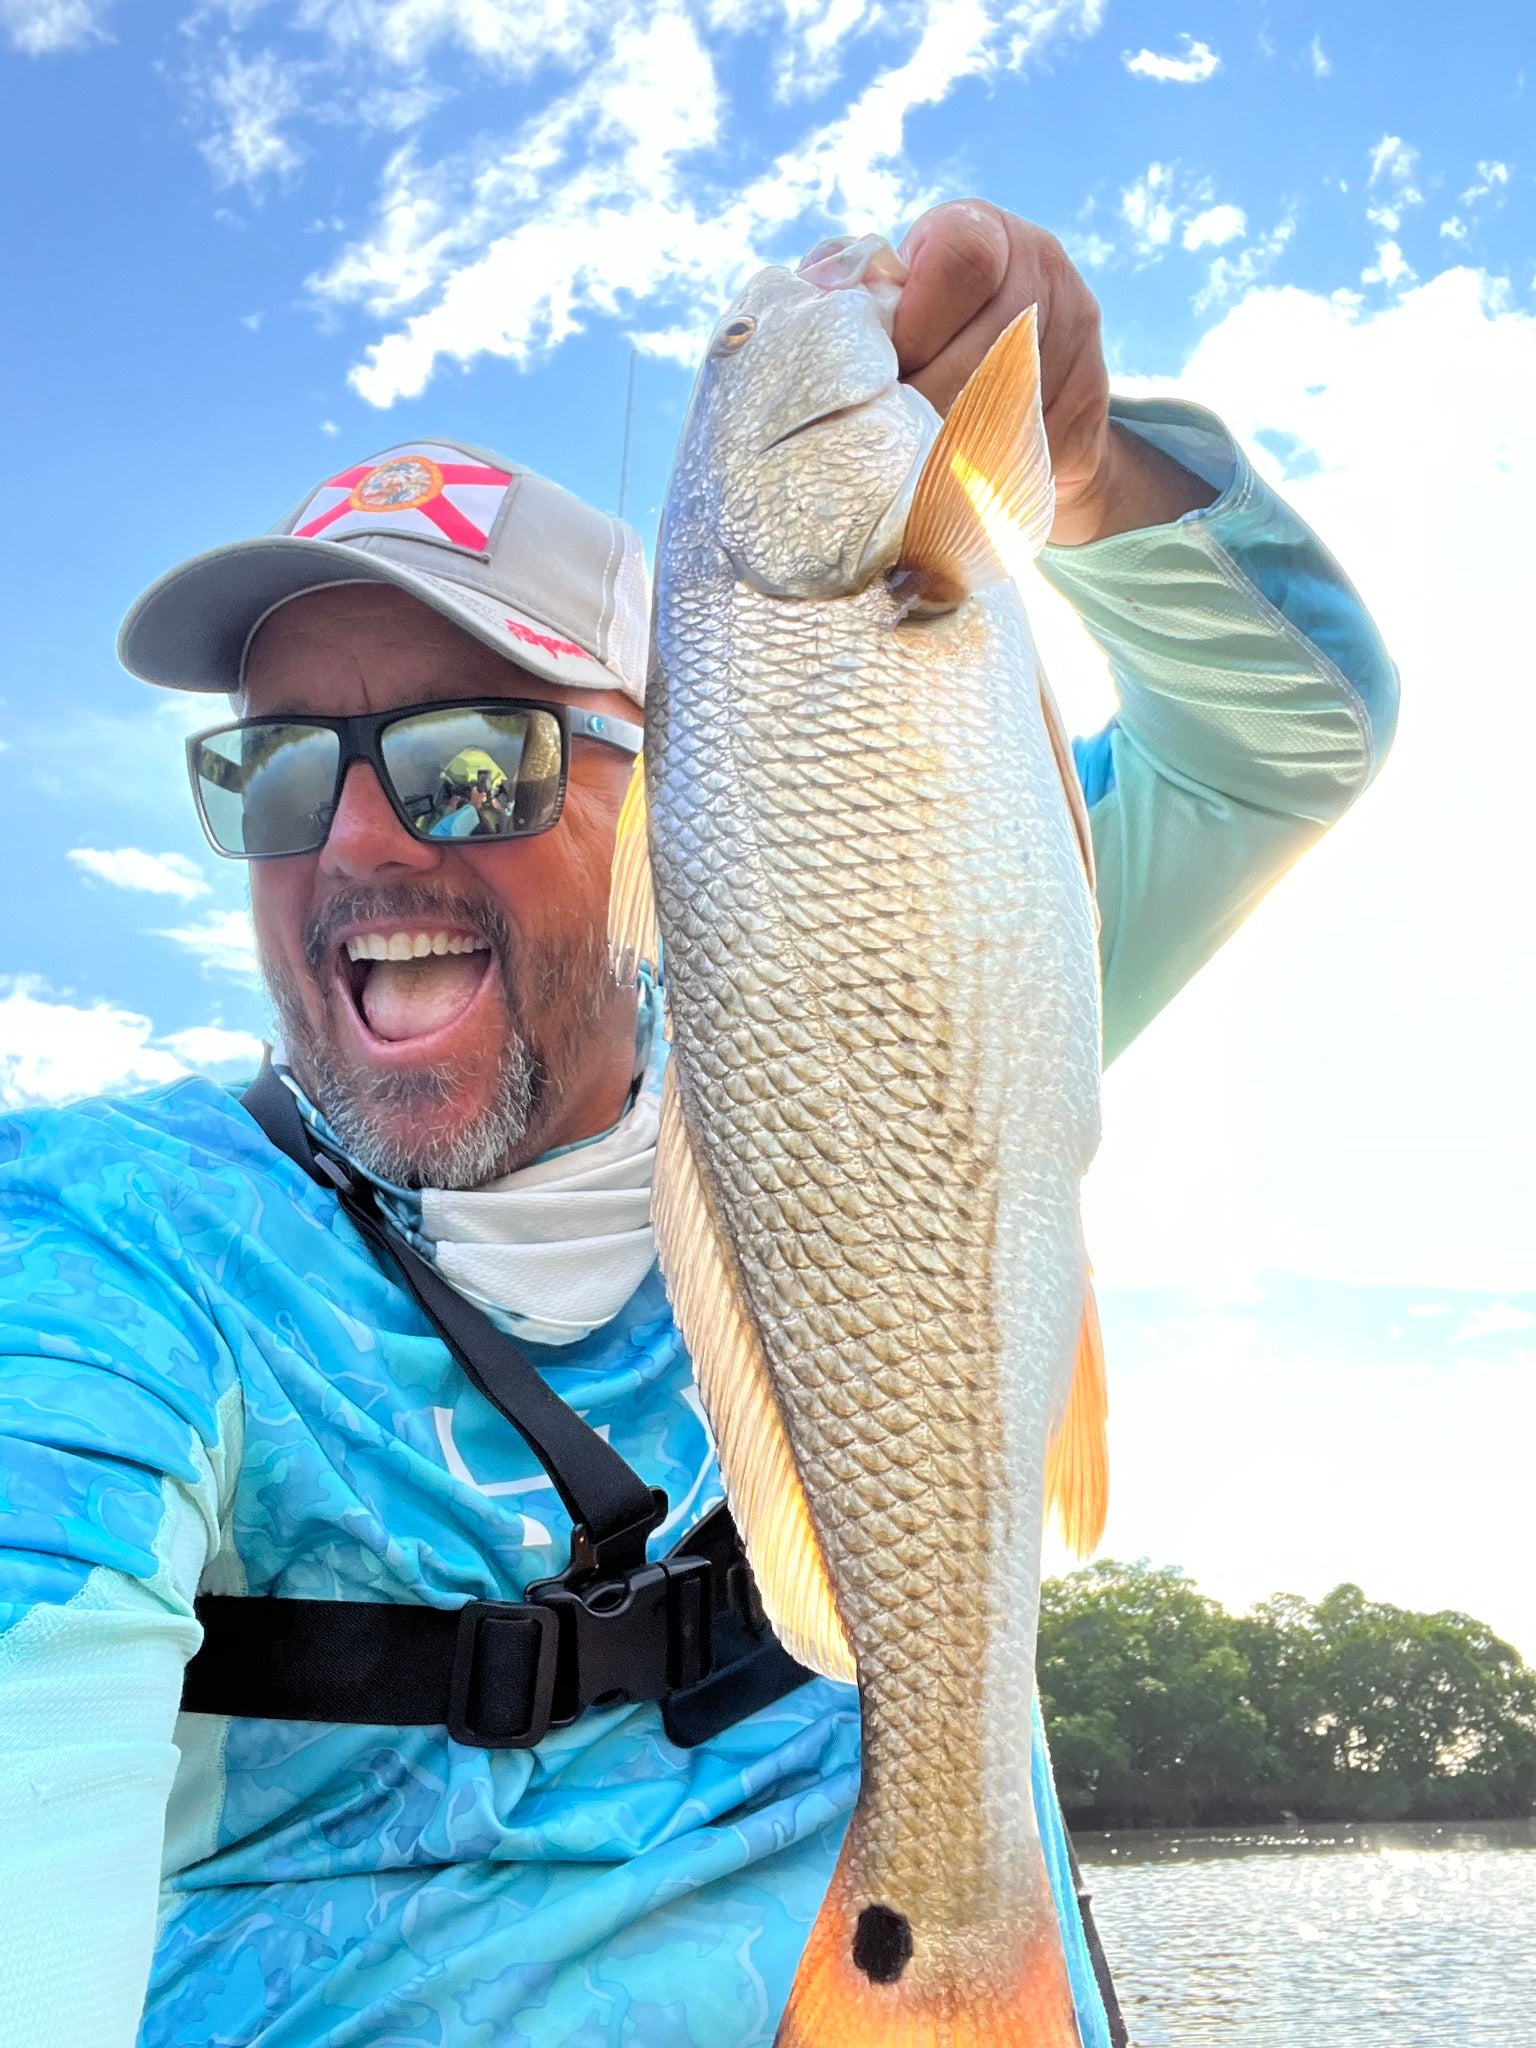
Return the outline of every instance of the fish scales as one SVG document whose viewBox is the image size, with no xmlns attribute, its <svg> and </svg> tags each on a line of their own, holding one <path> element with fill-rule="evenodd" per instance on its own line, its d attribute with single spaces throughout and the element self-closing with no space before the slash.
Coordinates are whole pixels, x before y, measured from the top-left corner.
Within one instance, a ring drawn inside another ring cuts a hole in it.
<svg viewBox="0 0 1536 2048">
<path fill-rule="evenodd" d="M 709 537 L 721 510 L 705 476 L 689 476 L 687 431 L 658 559 L 657 651 L 647 729 L 653 863 L 673 1031 L 691 1138 L 733 1251 L 782 1412 L 840 1618 L 857 1657 L 865 1741 L 860 1807 L 841 1873 L 852 1898 L 888 1902 L 920 1933 L 910 1975 L 937 1971 L 951 1998 L 967 1972 L 1006 1978 L 1021 1936 L 1044 1912 L 1028 1770 L 1046 1434 L 1063 1395 L 1083 1293 L 1078 1193 L 1097 1133 L 1098 988 L 1090 906 L 1040 711 L 1034 651 L 1018 594 L 1004 584 L 936 618 L 904 621 L 882 577 L 829 598 L 767 594 L 742 578 Z M 827 448 L 822 471 L 798 502 L 809 529 L 838 495 L 837 449 Z M 815 571 L 792 559 L 783 583 Z"/>
</svg>

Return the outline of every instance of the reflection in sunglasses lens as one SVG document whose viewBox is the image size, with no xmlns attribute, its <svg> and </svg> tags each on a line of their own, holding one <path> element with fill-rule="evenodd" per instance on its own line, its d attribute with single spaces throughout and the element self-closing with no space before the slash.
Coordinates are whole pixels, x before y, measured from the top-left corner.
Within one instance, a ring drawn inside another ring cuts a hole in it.
<svg viewBox="0 0 1536 2048">
<path fill-rule="evenodd" d="M 560 787 L 561 735 L 558 720 L 549 713 L 521 710 L 500 713 L 451 707 L 405 719 L 385 729 L 381 751 L 397 797 L 418 834 L 433 839 L 478 840 L 515 836 L 542 829 L 553 820 Z"/>
<path fill-rule="evenodd" d="M 340 749 L 336 733 L 309 725 L 272 724 L 229 729 L 200 742 L 195 759 L 204 814 L 215 841 L 224 851 L 248 857 L 308 851 L 320 846 L 329 827 Z"/>
</svg>

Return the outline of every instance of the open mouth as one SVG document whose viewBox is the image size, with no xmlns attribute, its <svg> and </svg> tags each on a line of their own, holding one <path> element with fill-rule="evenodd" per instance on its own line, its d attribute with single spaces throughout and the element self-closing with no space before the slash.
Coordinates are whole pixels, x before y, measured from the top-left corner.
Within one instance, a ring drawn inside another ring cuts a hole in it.
<svg viewBox="0 0 1536 2048">
<path fill-rule="evenodd" d="M 494 956 L 485 937 L 462 931 L 399 928 L 392 930 L 374 929 L 346 937 L 338 945 L 337 974 L 364 1039 L 425 1054 L 434 1050 L 432 1043 L 461 1024 L 493 979 Z"/>
</svg>

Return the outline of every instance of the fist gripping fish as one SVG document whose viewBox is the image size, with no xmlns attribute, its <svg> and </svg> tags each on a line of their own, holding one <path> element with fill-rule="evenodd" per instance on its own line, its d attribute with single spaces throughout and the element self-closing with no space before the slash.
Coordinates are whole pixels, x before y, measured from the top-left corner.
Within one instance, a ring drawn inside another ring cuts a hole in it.
<svg viewBox="0 0 1536 2048">
<path fill-rule="evenodd" d="M 925 399 L 900 382 L 888 328 L 902 267 L 874 241 L 754 278 L 718 329 L 698 377 L 662 519 L 645 765 L 620 821 L 612 927 L 621 972 L 663 938 L 674 1051 L 662 1113 L 653 1208 L 662 1262 L 766 1609 L 785 1647 L 822 1673 L 859 1682 L 863 1720 L 863 1788 L 777 2037 L 782 2048 L 1075 2048 L 1079 2037 L 1031 1798 L 1029 1756 L 1042 1527 L 1049 1490 L 1080 1547 L 1096 1541 L 1104 1513 L 1103 1399 L 1078 1201 L 1098 1133 L 1099 991 L 1086 818 L 1017 592 L 994 546 L 1043 545 L 1053 512 L 1032 309 L 1002 335 L 942 424 Z M 646 793 L 653 906 L 644 859 Z"/>
</svg>

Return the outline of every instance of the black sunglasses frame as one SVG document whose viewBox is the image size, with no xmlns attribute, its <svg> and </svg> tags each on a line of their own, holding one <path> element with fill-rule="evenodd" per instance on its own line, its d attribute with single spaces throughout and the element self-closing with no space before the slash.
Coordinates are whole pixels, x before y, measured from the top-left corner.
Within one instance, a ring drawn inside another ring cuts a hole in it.
<svg viewBox="0 0 1536 2048">
<path fill-rule="evenodd" d="M 198 748 L 229 733 L 291 726 L 336 733 L 340 752 L 329 806 L 333 818 L 349 768 L 359 760 L 369 766 L 400 824 L 417 842 L 440 847 L 445 843 L 418 829 L 403 807 L 382 754 L 382 738 L 392 726 L 435 713 L 480 711 L 499 716 L 512 712 L 538 712 L 554 717 L 561 732 L 561 768 L 553 813 L 545 824 L 480 840 L 451 842 L 456 850 L 475 845 L 504 844 L 513 839 L 538 836 L 559 823 L 568 779 L 572 738 L 589 738 L 633 756 L 641 752 L 643 727 L 611 716 L 544 700 L 478 697 L 431 701 L 387 711 L 346 716 L 279 714 L 228 722 L 189 736 L 186 742 L 188 771 L 199 821 L 211 848 L 222 858 L 244 862 L 291 858 L 321 850 L 331 827 L 311 845 L 288 852 L 246 854 L 221 847 L 208 821 L 198 769 Z"/>
</svg>

